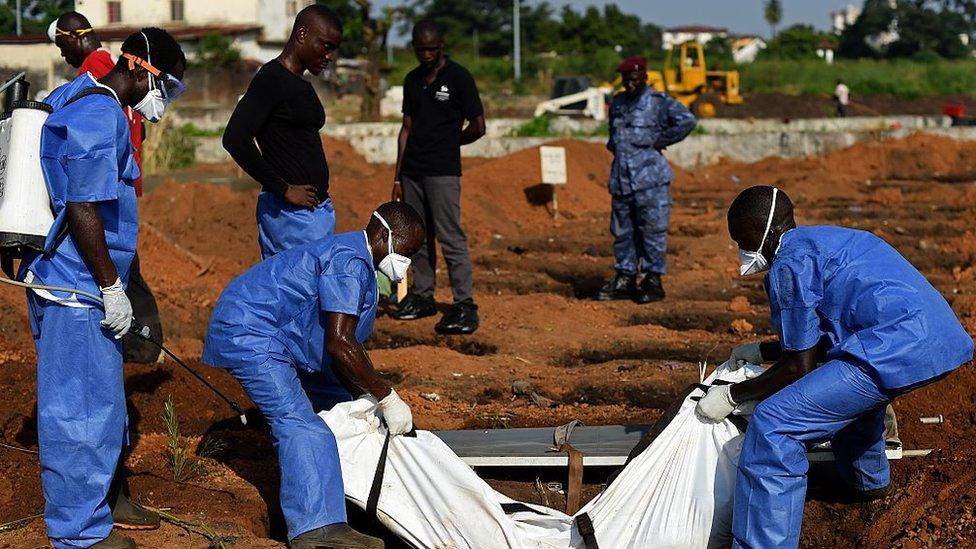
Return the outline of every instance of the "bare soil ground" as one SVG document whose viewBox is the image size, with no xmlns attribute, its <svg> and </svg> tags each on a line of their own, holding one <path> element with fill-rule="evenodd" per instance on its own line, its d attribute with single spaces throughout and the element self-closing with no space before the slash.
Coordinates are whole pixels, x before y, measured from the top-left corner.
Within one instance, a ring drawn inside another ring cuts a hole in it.
<svg viewBox="0 0 976 549">
<path fill-rule="evenodd" d="M 797 160 L 770 159 L 754 164 L 723 163 L 693 172 L 677 171 L 670 234 L 666 301 L 642 306 L 627 302 L 597 303 L 585 299 L 612 270 L 606 183 L 610 158 L 600 145 L 567 141 L 570 183 L 559 191 L 560 219 L 553 220 L 548 203 L 551 191 L 539 184 L 538 154 L 533 148 L 501 159 L 468 161 L 465 168 L 463 214 L 472 247 L 483 327 L 471 337 L 441 337 L 432 332 L 436 318 L 402 324 L 382 315 L 368 347 L 376 366 L 397 383 L 421 428 L 436 429 L 557 425 L 578 418 L 589 424 L 652 423 L 685 385 L 698 379 L 697 361 L 722 362 L 734 344 L 771 334 L 761 279 L 739 279 L 735 249 L 725 231 L 725 208 L 744 185 L 778 184 L 796 200 L 800 222 L 840 224 L 874 231 L 896 246 L 942 291 L 972 335 L 976 333 L 976 144 L 919 136 L 896 142 L 860 145 L 822 157 Z M 235 547 L 279 547 L 284 538 L 277 502 L 277 466 L 269 438 L 261 428 L 241 428 L 231 411 L 185 372 L 170 363 L 125 366 L 134 444 L 126 461 L 136 499 L 233 538 Z M 976 547 L 976 405 L 976 373 L 969 364 L 945 380 L 896 401 L 906 448 L 935 448 L 933 455 L 894 463 L 894 491 L 883 500 L 863 505 L 846 502 L 827 473 L 814 477 L 803 532 L 803 547 Z M 233 399 L 251 404 L 233 378 L 198 361 L 210 311 L 226 282 L 258 260 L 254 214 L 256 190 L 235 191 L 225 183 L 240 180 L 231 166 L 205 166 L 166 178 L 142 200 L 142 220 L 170 238 L 178 247 L 147 230 L 141 232 L 142 269 L 157 295 L 170 347 Z M 0 442 L 36 450 L 34 356 L 21 291 L 0 287 Z M 388 197 L 391 167 L 366 164 L 346 143 L 325 140 L 333 172 L 333 194 L 342 231 L 362 227 L 374 206 Z M 172 394 L 186 436 L 222 438 L 228 449 L 207 463 L 208 475 L 183 483 L 172 482 L 161 408 Z M 36 455 L 0 448 L 0 524 L 39 513 L 43 506 Z M 493 486 L 516 497 L 561 506 L 560 495 L 537 493 L 534 488 L 536 471 L 512 478 L 490 470 Z M 205 538 L 170 524 L 159 531 L 132 534 L 143 547 L 207 547 Z M 0 533 L 0 547 L 36 547 L 45 543 L 43 522 L 36 517 Z M 543 408 L 511 393 L 515 380 L 529 381 L 555 405 Z M 189 261 L 186 250 L 213 263 L 204 275 Z M 450 303 L 445 272 L 440 272 L 439 302 Z M 944 414 L 944 425 L 922 425 L 919 416 Z M 588 475 L 587 496 L 595 495 L 603 478 Z M 436 403 L 420 396 L 431 391 L 442 397 Z"/>
</svg>

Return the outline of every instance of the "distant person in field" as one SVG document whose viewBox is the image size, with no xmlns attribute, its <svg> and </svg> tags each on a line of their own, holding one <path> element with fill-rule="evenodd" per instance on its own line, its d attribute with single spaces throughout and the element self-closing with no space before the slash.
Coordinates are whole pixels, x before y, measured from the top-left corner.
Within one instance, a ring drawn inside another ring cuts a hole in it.
<svg viewBox="0 0 976 549">
<path fill-rule="evenodd" d="M 311 83 L 303 77 L 306 72 L 318 75 L 335 60 L 342 38 L 342 23 L 336 14 L 324 5 L 310 5 L 298 13 L 289 39 L 280 55 L 266 64 L 258 71 L 231 116 L 223 137 L 223 145 L 240 167 L 263 186 L 257 205 L 258 237 L 262 258 L 266 259 L 287 249 L 332 235 L 336 225 L 335 211 L 329 193 L 329 170 L 320 134 L 326 118 L 324 109 Z"/>
<path fill-rule="evenodd" d="M 850 91 L 847 85 L 842 80 L 838 79 L 836 85 L 833 97 L 836 105 L 836 115 L 839 117 L 847 117 L 848 113 L 848 107 L 850 99 Z"/>
<path fill-rule="evenodd" d="M 114 68 L 117 60 L 113 54 L 103 46 L 87 18 L 81 13 L 71 11 L 63 14 L 49 25 L 48 37 L 59 49 L 62 56 L 69 65 L 77 69 L 79 76 L 89 72 L 95 80 L 103 78 Z M 135 314 L 142 324 L 149 327 L 158 341 L 163 342 L 162 327 L 157 304 L 149 286 L 141 274 L 139 258 L 137 253 L 130 268 L 129 283 L 125 291 L 132 303 Z M 134 157 L 140 169 L 140 174 L 134 185 L 137 196 L 142 196 L 141 153 L 145 136 L 144 117 L 132 108 L 123 106 L 123 111 L 129 123 L 130 139 L 134 149 Z M 133 334 L 127 334 L 123 339 L 123 351 L 126 362 L 151 363 L 157 359 L 160 351 L 153 345 Z"/>
<path fill-rule="evenodd" d="M 408 73 L 404 80 L 403 121 L 398 140 L 398 154 L 392 196 L 394 200 L 402 200 L 423 214 L 428 230 L 426 243 L 413 258 L 413 279 L 410 292 L 392 316 L 401 320 L 411 320 L 435 315 L 436 242 L 440 242 L 453 292 L 453 304 L 434 328 L 440 334 L 471 334 L 478 328 L 479 318 L 473 296 L 472 266 L 467 241 L 460 219 L 461 165 L 460 147 L 474 142 L 485 134 L 484 111 L 475 81 L 470 73 L 444 53 L 443 31 L 435 21 L 425 20 L 413 26 L 412 45 L 420 66 Z"/>
<path fill-rule="evenodd" d="M 734 548 L 796 548 L 799 544 L 809 466 L 806 452 L 809 445 L 831 441 L 839 475 L 860 499 L 875 499 L 889 492 L 891 479 L 884 435 L 886 406 L 895 398 L 943 378 L 973 358 L 973 342 L 940 292 L 893 247 L 870 232 L 834 226 L 797 226 L 790 197 L 775 187 L 755 186 L 742 191 L 728 209 L 728 233 L 739 248 L 740 276 L 764 273 L 772 323 L 779 337 L 774 341 L 750 343 L 733 349 L 729 365 L 773 363 L 761 376 L 731 385 L 713 385 L 695 408 L 703 421 L 723 421 L 739 404 L 761 400 L 751 416 L 742 446 L 735 486 L 733 521 Z"/>
<path fill-rule="evenodd" d="M 666 242 L 671 204 L 670 185 L 674 174 L 661 151 L 685 138 L 696 126 L 696 119 L 688 109 L 671 96 L 647 87 L 646 58 L 632 57 L 623 61 L 617 68 L 622 77 L 624 91 L 616 94 L 610 106 L 609 137 L 607 148 L 615 155 L 608 184 L 612 207 L 610 230 L 614 237 L 615 274 L 594 296 L 598 300 L 632 299 L 639 303 L 658 301 L 665 297 L 661 276 L 666 272 Z"/>
</svg>

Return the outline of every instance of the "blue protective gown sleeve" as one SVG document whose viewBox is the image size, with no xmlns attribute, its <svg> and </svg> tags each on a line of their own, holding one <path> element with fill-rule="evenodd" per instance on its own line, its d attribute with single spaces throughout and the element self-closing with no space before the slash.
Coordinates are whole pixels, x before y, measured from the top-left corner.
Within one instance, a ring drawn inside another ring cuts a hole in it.
<svg viewBox="0 0 976 549">
<path fill-rule="evenodd" d="M 72 120 L 72 125 L 64 128 L 66 135 L 65 148 L 61 160 L 67 180 L 65 199 L 68 202 L 99 202 L 118 199 L 120 175 L 118 168 L 117 152 L 120 146 L 116 142 L 114 132 L 96 131 L 73 124 L 81 117 L 77 117 Z M 84 113 L 84 118 L 90 117 L 97 120 L 114 120 L 118 104 L 106 104 L 111 99 L 105 98 L 105 101 L 93 102 Z"/>
<path fill-rule="evenodd" d="M 802 351 L 816 346 L 822 337 L 817 309 L 823 299 L 824 286 L 821 274 L 814 260 L 809 255 L 773 263 L 766 282 L 770 300 L 771 315 L 774 326 L 780 336 L 780 343 L 785 351 Z"/>
<path fill-rule="evenodd" d="M 320 276 L 318 284 L 319 306 L 321 311 L 359 316 L 368 289 L 366 281 L 368 276 L 376 277 L 372 270 L 368 267 L 363 259 L 356 257 L 351 257 L 345 261 L 334 261 L 330 263 L 329 269 Z"/>
</svg>

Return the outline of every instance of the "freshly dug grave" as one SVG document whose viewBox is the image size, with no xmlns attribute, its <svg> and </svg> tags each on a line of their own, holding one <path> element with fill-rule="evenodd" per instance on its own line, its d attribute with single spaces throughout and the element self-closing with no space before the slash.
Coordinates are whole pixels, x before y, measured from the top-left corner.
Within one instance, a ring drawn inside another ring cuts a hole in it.
<svg viewBox="0 0 976 549">
<path fill-rule="evenodd" d="M 976 144 L 915 135 L 902 141 L 860 145 L 822 157 L 795 160 L 769 159 L 752 165 L 727 162 L 692 172 L 676 170 L 665 302 L 641 306 L 627 302 L 597 303 L 584 299 L 612 270 L 606 185 L 610 156 L 600 144 L 566 141 L 570 183 L 559 190 L 560 219 L 552 220 L 549 189 L 541 185 L 535 148 L 498 159 L 465 162 L 462 211 L 472 248 L 482 327 L 473 337 L 439 337 L 432 332 L 436 318 L 401 324 L 382 315 L 369 345 L 372 360 L 398 387 L 413 409 L 418 426 L 429 429 L 552 426 L 578 418 L 588 424 L 651 423 L 686 384 L 698 380 L 697 361 L 721 362 L 735 343 L 771 335 L 761 280 L 738 278 L 735 249 L 725 233 L 725 209 L 736 192 L 751 184 L 778 184 L 796 201 L 800 222 L 839 224 L 872 230 L 892 243 L 942 290 L 971 334 L 976 334 L 976 184 Z M 282 540 L 274 451 L 263 429 L 242 429 L 230 410 L 187 373 L 168 363 L 125 367 L 135 445 L 127 459 L 137 499 L 236 538 L 236 547 L 272 547 Z M 938 448 L 930 457 L 905 459 L 894 464 L 894 492 L 881 502 L 853 505 L 831 490 L 831 479 L 814 476 L 804 524 L 804 547 L 963 547 L 976 545 L 976 491 L 971 464 L 976 457 L 976 375 L 968 365 L 947 379 L 896 401 L 906 448 Z M 142 221 L 155 229 L 141 231 L 140 252 L 144 273 L 156 293 L 171 348 L 233 399 L 251 405 L 237 383 L 222 371 L 206 368 L 198 360 L 211 307 L 228 281 L 258 260 L 254 219 L 255 189 L 239 191 L 205 181 L 238 177 L 231 166 L 208 166 L 160 180 L 141 202 Z M 0 287 L 0 441 L 36 450 L 34 350 L 25 319 L 22 292 Z M 362 227 L 373 207 L 389 197 L 392 166 L 369 165 L 346 144 L 325 139 L 334 177 L 332 189 L 341 231 Z M 172 395 L 185 436 L 214 437 L 227 442 L 227 449 L 207 463 L 207 475 L 177 484 L 167 463 L 163 402 Z M 0 448 L 0 523 L 39 513 L 43 505 L 35 455 Z M 517 497 L 541 503 L 534 480 L 560 480 L 558 475 L 530 472 L 514 478 L 491 472 L 493 485 Z M 204 538 L 170 526 L 160 532 L 134 534 L 143 547 L 206 547 Z M 0 536 L 0 547 L 28 547 L 43 544 L 43 523 L 37 519 Z M 543 408 L 511 392 L 514 380 L 528 381 L 554 405 Z M 440 270 L 438 301 L 450 303 L 445 271 Z M 922 425 L 919 416 L 944 415 L 944 425 Z M 593 496 L 603 479 L 588 476 L 587 495 Z M 544 495 L 557 507 L 561 496 L 551 492 Z"/>
</svg>

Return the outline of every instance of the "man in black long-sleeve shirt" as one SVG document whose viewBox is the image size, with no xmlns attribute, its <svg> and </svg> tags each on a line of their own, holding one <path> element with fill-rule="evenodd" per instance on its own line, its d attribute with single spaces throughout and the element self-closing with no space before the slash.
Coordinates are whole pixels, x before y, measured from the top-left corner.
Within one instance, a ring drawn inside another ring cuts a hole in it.
<svg viewBox="0 0 976 549">
<path fill-rule="evenodd" d="M 329 194 L 329 172 L 319 133 L 325 122 L 325 112 L 310 82 L 302 77 L 306 71 L 318 76 L 333 60 L 342 38 L 342 24 L 338 17 L 325 6 L 313 5 L 302 10 L 296 18 L 290 38 L 282 53 L 259 70 L 229 120 L 223 138 L 223 145 L 242 169 L 263 186 L 257 207 L 257 219 L 262 257 L 266 258 L 295 246 L 331 235 L 335 228 L 335 213 Z"/>
</svg>

